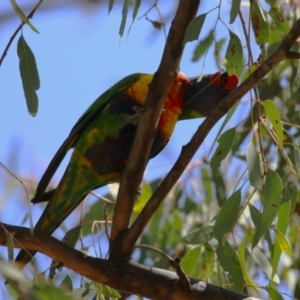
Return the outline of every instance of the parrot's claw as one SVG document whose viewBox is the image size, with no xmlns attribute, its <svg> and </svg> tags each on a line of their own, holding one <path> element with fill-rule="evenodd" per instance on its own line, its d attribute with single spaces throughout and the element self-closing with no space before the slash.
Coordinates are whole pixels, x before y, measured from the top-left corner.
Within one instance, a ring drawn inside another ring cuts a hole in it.
<svg viewBox="0 0 300 300">
<path fill-rule="evenodd" d="M 130 123 L 133 125 L 138 125 L 139 120 L 142 112 L 143 112 L 143 107 L 139 106 L 135 106 L 131 109 L 136 112 L 135 114 L 130 117 Z"/>
</svg>

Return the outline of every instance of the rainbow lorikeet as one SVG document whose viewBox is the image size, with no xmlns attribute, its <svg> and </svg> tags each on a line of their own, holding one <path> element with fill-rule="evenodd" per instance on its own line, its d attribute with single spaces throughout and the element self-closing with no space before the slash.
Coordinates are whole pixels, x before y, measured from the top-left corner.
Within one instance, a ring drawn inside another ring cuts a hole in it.
<svg viewBox="0 0 300 300">
<path fill-rule="evenodd" d="M 91 105 L 74 126 L 70 134 L 52 160 L 38 185 L 35 197 L 31 202 L 36 203 L 50 200 L 34 229 L 42 232 L 51 235 L 66 218 L 92 190 L 114 182 L 119 182 L 131 149 L 136 131 L 138 118 L 143 106 L 153 75 L 136 73 L 128 76 L 121 80 L 104 93 Z M 177 121 L 181 120 L 204 117 L 211 113 L 221 100 L 231 92 L 238 85 L 238 77 L 234 74 L 230 76 L 226 73 L 218 73 L 206 75 L 198 82 L 198 77 L 189 78 L 181 73 L 178 74 L 167 96 L 157 127 L 157 133 L 153 143 L 149 159 L 158 154 L 166 145 L 171 136 Z M 74 148 L 69 164 L 57 188 L 49 192 L 45 191 L 51 179 L 66 153 L 70 148 Z M 23 267 L 35 253 L 34 251 L 25 252 L 25 250 L 21 250 L 16 259 L 17 263 Z"/>
</svg>

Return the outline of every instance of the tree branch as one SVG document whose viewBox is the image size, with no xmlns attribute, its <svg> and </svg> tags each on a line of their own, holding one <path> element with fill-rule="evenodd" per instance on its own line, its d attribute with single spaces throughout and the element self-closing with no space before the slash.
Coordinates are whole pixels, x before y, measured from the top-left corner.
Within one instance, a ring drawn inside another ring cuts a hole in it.
<svg viewBox="0 0 300 300">
<path fill-rule="evenodd" d="M 288 51 L 287 56 L 288 59 L 300 59 L 300 53 L 294 52 L 292 51 Z"/>
<path fill-rule="evenodd" d="M 191 278 L 191 289 L 184 288 L 176 274 L 172 272 L 156 268 L 145 266 L 131 261 L 127 263 L 117 260 L 106 260 L 87 256 L 83 253 L 68 246 L 64 243 L 50 236 L 35 232 L 32 236 L 29 229 L 23 227 L 7 225 L 2 223 L 6 230 L 12 234 L 14 238 L 14 247 L 19 248 L 21 243 L 27 249 L 37 251 L 43 253 L 64 265 L 64 266 L 85 277 L 109 286 L 115 289 L 129 293 L 153 299 L 184 300 L 204 300 L 208 299 L 215 300 L 219 299 L 229 300 L 256 299 L 228 290 Z M 0 245 L 7 246 L 5 230 L 0 225 Z"/>
<path fill-rule="evenodd" d="M 148 223 L 170 190 L 181 176 L 190 161 L 214 125 L 223 117 L 234 104 L 261 80 L 265 75 L 269 73 L 275 65 L 288 58 L 290 54 L 289 49 L 298 38 L 300 35 L 300 20 L 299 18 L 290 31 L 277 50 L 269 56 L 263 64 L 259 67 L 236 89 L 230 94 L 215 108 L 214 112 L 203 121 L 189 143 L 183 147 L 180 155 L 176 162 L 170 171 L 153 194 L 125 236 L 127 244 L 134 245 Z"/>
<path fill-rule="evenodd" d="M 133 207 L 137 192 L 142 180 L 144 171 L 149 158 L 150 151 L 154 137 L 157 131 L 157 122 L 164 103 L 165 98 L 170 89 L 172 83 L 176 77 L 179 64 L 183 50 L 183 39 L 186 28 L 192 18 L 194 18 L 197 12 L 200 0 L 180 0 L 177 11 L 168 34 L 167 40 L 160 65 L 150 85 L 143 112 L 140 119 L 133 145 L 124 173 L 122 177 L 113 218 L 112 229 L 110 239 L 110 257 L 121 259 L 128 259 L 132 253 L 134 245 L 128 244 L 123 238 L 128 228 Z"/>
</svg>

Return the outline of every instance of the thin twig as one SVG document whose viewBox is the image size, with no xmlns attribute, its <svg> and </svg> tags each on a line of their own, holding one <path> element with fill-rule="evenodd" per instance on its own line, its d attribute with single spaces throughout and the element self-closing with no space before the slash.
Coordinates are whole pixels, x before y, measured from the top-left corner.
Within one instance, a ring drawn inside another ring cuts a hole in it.
<svg viewBox="0 0 300 300">
<path fill-rule="evenodd" d="M 14 173 L 9 170 L 4 164 L 0 162 L 0 166 L 1 166 L 14 178 L 21 184 L 24 189 L 26 196 L 28 204 L 29 202 L 29 198 L 27 188 L 25 186 L 24 182 L 21 180 L 15 175 L 14 174 Z"/>
<path fill-rule="evenodd" d="M 173 260 L 173 258 L 171 256 L 159 249 L 145 244 L 136 244 L 134 248 L 146 249 L 157 253 L 164 257 L 168 260 Z"/>
<path fill-rule="evenodd" d="M 190 281 L 188 277 L 183 270 L 180 264 L 181 260 L 178 256 L 178 258 L 169 260 L 169 261 L 171 265 L 174 269 L 180 280 L 180 284 L 185 288 L 189 290 L 191 289 L 191 285 Z"/>
<path fill-rule="evenodd" d="M 99 195 L 96 193 L 92 191 L 89 193 L 91 194 L 100 200 L 104 201 L 107 205 L 113 205 L 114 207 L 115 203 L 116 202 L 113 202 L 108 199 L 104 197 Z"/>
<path fill-rule="evenodd" d="M 21 184 L 25 192 L 26 197 L 27 201 L 29 216 L 30 228 L 32 229 L 33 227 L 32 216 L 31 212 L 30 203 L 28 192 L 26 187 L 23 181 L 21 180 L 8 169 L 4 164 L 0 162 L 0 166 L 1 166 L 14 178 Z"/>
<path fill-rule="evenodd" d="M 15 31 L 11 37 L 6 47 L 5 48 L 3 53 L 0 59 L 0 66 L 1 66 L 4 59 L 7 54 L 10 47 L 13 41 L 18 33 L 22 28 L 25 24 L 24 20 L 23 22 L 22 20 L 21 23 Z M 37 4 L 36 4 L 32 10 L 28 15 L 27 18 L 28 20 L 33 17 L 34 14 L 41 4 L 42 4 L 43 0 L 39 0 Z"/>
<path fill-rule="evenodd" d="M 103 211 L 105 222 L 104 224 L 105 232 L 108 242 L 109 240 L 109 236 L 108 223 L 112 224 L 110 223 L 112 222 L 108 220 L 108 218 L 107 209 L 108 205 L 105 205 L 103 209 Z"/>
</svg>

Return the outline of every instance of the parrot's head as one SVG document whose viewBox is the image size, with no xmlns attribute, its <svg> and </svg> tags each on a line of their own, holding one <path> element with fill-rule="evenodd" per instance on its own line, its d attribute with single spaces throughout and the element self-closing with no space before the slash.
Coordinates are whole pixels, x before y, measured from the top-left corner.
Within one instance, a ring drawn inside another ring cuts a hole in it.
<svg viewBox="0 0 300 300">
<path fill-rule="evenodd" d="M 190 78 L 185 91 L 183 100 L 184 104 L 183 115 L 185 115 L 180 118 L 196 118 L 202 116 L 204 117 L 210 114 L 217 105 L 223 99 L 233 90 L 237 87 L 238 83 L 238 78 L 236 74 L 229 75 L 225 73 L 218 72 L 214 74 L 205 75 L 198 81 L 199 77 L 194 77 Z"/>
</svg>

